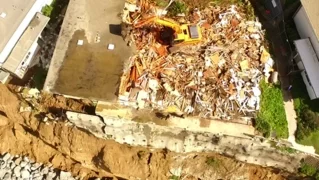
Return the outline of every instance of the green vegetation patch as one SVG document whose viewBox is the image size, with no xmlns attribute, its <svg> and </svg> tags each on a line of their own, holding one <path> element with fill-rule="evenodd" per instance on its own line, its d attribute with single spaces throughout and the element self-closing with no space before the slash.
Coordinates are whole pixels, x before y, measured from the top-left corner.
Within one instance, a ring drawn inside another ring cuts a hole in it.
<svg viewBox="0 0 320 180">
<path fill-rule="evenodd" d="M 168 8 L 168 12 L 170 15 L 174 15 L 175 16 L 179 14 L 186 13 L 188 8 L 187 9 L 187 5 L 183 2 L 178 1 L 174 1 Z"/>
<path fill-rule="evenodd" d="M 294 149 L 289 147 L 281 146 L 276 148 L 285 153 L 287 153 L 292 154 L 298 152 Z"/>
<path fill-rule="evenodd" d="M 43 16 L 44 15 L 48 17 L 50 17 L 55 5 L 56 1 L 54 0 L 53 0 L 51 4 L 49 5 L 45 5 L 42 9 Z"/>
<path fill-rule="evenodd" d="M 303 162 L 300 167 L 299 170 L 299 172 L 307 176 L 313 177 L 317 179 L 319 179 L 319 169 L 318 169 L 315 167 L 304 162 Z"/>
<path fill-rule="evenodd" d="M 278 85 L 273 85 L 265 83 L 262 79 L 260 86 L 262 92 L 260 104 L 261 105 L 255 124 L 256 128 L 261 132 L 262 132 L 265 137 L 269 137 L 272 131 L 275 133 L 277 138 L 287 138 L 288 136 L 288 128 L 284 106 L 283 102 L 283 98 L 280 86 Z"/>
<path fill-rule="evenodd" d="M 274 141 L 269 141 L 270 145 L 275 148 L 282 152 L 292 154 L 297 152 L 296 150 L 290 147 L 288 147 L 284 145 L 276 145 L 278 144 Z"/>
<path fill-rule="evenodd" d="M 299 140 L 296 141 L 300 144 L 301 144 L 309 146 L 313 146 L 315 149 L 317 154 L 319 154 L 319 131 L 315 131 L 313 132 L 312 132 L 307 136 Z"/>
<path fill-rule="evenodd" d="M 310 100 L 307 90 L 301 75 L 297 74 L 297 75 L 293 76 L 292 94 L 294 102 L 294 107 L 297 114 L 297 130 L 295 135 L 298 143 L 305 145 L 311 145 L 315 147 L 317 153 L 319 153 L 319 99 L 314 100 Z"/>
<path fill-rule="evenodd" d="M 56 23 L 60 15 L 66 7 L 68 5 L 69 1 L 70 0 L 53 0 L 51 4 L 49 5 L 47 5 L 42 8 L 42 12 L 45 16 L 50 17 L 49 24 Z M 58 28 L 57 30 L 59 31 L 60 29 Z"/>
<path fill-rule="evenodd" d="M 47 16 L 48 17 L 52 16 L 51 15 L 51 13 L 53 9 L 53 7 L 49 5 L 47 5 L 43 7 L 42 11 L 43 15 Z"/>
</svg>

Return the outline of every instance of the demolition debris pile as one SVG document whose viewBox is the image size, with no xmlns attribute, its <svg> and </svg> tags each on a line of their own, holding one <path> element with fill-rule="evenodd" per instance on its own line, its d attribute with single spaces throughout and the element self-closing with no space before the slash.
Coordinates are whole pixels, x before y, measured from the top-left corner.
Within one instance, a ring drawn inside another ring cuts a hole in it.
<svg viewBox="0 0 320 180">
<path fill-rule="evenodd" d="M 187 16 L 172 17 L 180 23 L 197 24 L 201 26 L 202 34 L 202 41 L 197 44 L 185 46 L 179 52 L 170 54 L 167 50 L 168 46 L 160 44 L 155 33 L 152 29 L 160 25 L 152 24 L 143 28 L 134 28 L 132 24 L 142 19 L 161 14 L 166 11 L 146 3 L 126 3 L 122 20 L 130 29 L 125 36 L 137 46 L 137 54 L 130 58 L 130 67 L 126 69 L 121 80 L 119 101 L 126 105 L 132 105 L 138 108 L 148 107 L 165 110 L 177 114 L 186 114 L 208 118 L 229 120 L 234 118 L 253 117 L 259 108 L 260 94 L 259 83 L 261 79 L 268 81 L 274 63 L 264 46 L 264 32 L 259 21 L 249 21 L 245 19 L 245 11 L 234 5 L 224 8 L 217 6 L 209 6 L 201 11 L 196 9 Z"/>
</svg>

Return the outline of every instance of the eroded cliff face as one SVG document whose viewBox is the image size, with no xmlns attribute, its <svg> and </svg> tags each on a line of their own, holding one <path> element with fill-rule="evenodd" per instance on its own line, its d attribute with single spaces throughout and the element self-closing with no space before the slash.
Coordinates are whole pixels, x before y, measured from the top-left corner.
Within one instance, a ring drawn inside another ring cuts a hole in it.
<svg viewBox="0 0 320 180">
<path fill-rule="evenodd" d="M 127 145 L 116 143 L 115 141 L 98 138 L 85 130 L 77 128 L 67 121 L 61 120 L 43 122 L 39 120 L 39 113 L 35 110 L 28 112 L 19 112 L 21 102 L 16 94 L 9 91 L 6 86 L 0 85 L 0 149 L 0 153 L 9 152 L 15 155 L 24 155 L 37 162 L 48 164 L 49 163 L 53 164 L 53 167 L 72 172 L 72 175 L 89 179 L 95 177 L 105 177 L 121 179 L 170 179 L 173 175 L 187 179 L 285 179 L 296 176 L 283 171 L 244 163 L 213 153 L 189 153 L 183 154 L 171 152 L 165 149 L 161 150 L 157 150 L 140 147 L 132 147 Z M 71 106 L 75 102 L 65 103 L 69 110 L 79 111 L 79 106 Z M 59 103 L 66 101 L 61 99 L 56 103 L 52 103 L 49 107 L 59 106 Z M 50 98 L 45 101 L 40 103 L 49 102 Z"/>
</svg>

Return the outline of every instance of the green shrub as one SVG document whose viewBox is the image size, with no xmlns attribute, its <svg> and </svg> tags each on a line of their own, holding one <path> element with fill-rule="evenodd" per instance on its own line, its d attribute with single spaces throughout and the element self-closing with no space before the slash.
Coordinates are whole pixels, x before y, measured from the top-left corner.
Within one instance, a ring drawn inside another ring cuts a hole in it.
<svg viewBox="0 0 320 180">
<path fill-rule="evenodd" d="M 186 13 L 187 11 L 187 7 L 183 2 L 175 1 L 169 6 L 168 11 L 168 13 L 171 15 L 177 16 L 175 15 L 182 13 Z"/>
<path fill-rule="evenodd" d="M 302 113 L 302 119 L 304 119 L 304 123 L 312 130 L 316 130 L 318 128 L 319 124 L 319 118 L 318 114 L 314 112 L 309 109 L 304 109 Z"/>
<path fill-rule="evenodd" d="M 244 2 L 244 6 L 243 4 L 245 10 L 246 16 L 247 19 L 250 20 L 254 20 L 256 16 L 255 15 L 254 9 L 250 2 L 248 0 L 245 4 Z"/>
<path fill-rule="evenodd" d="M 314 176 L 316 180 L 319 180 L 319 170 L 317 170 L 316 174 Z"/>
<path fill-rule="evenodd" d="M 314 112 L 319 112 L 319 101 L 318 99 L 312 100 L 310 100 L 305 84 L 300 73 L 295 75 L 291 78 L 294 79 L 292 86 L 293 86 L 292 90 L 292 94 L 294 101 L 294 106 L 296 111 L 298 111 L 297 113 L 307 108 L 313 111 Z"/>
<path fill-rule="evenodd" d="M 258 117 L 256 123 L 256 129 L 263 134 L 264 137 L 269 137 L 271 132 L 271 129 L 269 123 L 260 117 Z"/>
<path fill-rule="evenodd" d="M 311 132 L 307 127 L 304 127 L 303 123 L 299 122 L 302 120 L 300 119 L 298 119 L 297 128 L 296 133 L 295 131 L 295 135 L 297 139 L 298 140 L 302 140 L 303 138 L 308 136 Z"/>
<path fill-rule="evenodd" d="M 318 130 L 316 131 L 311 132 L 308 136 L 306 136 L 298 137 L 301 139 L 297 140 L 297 143 L 309 146 L 313 146 L 315 148 L 315 152 L 318 153 L 319 153 L 319 132 Z M 300 130 L 299 132 L 301 132 Z"/>
<path fill-rule="evenodd" d="M 42 10 L 43 15 L 47 16 L 48 17 L 52 16 L 51 15 L 51 11 L 52 13 L 53 7 L 50 5 L 51 6 L 47 5 L 43 7 Z"/>
<path fill-rule="evenodd" d="M 286 153 L 292 154 L 298 152 L 294 149 L 289 147 L 279 147 L 279 150 Z"/>
<path fill-rule="evenodd" d="M 319 147 L 318 140 L 318 135 L 316 137 L 315 134 L 318 134 L 319 129 L 318 127 L 319 125 L 319 101 L 318 99 L 314 100 L 310 100 L 310 99 L 303 80 L 300 74 L 298 74 L 293 77 L 294 81 L 293 82 L 292 94 L 294 101 L 294 106 L 297 116 L 297 129 L 295 133 L 296 138 L 297 142 L 302 144 L 305 145 L 311 145 L 315 147 L 317 154 L 318 152 Z"/>
<path fill-rule="evenodd" d="M 299 170 L 299 172 L 307 176 L 311 176 L 315 177 L 320 175 L 317 174 L 319 173 L 317 168 L 314 167 L 304 162 L 303 162 L 300 167 Z"/>
<path fill-rule="evenodd" d="M 314 112 L 307 108 L 303 109 L 299 109 L 297 112 L 298 117 L 297 120 L 297 130 L 295 133 L 297 140 L 301 140 L 305 138 L 315 131 L 318 131 L 319 123 L 319 114 L 316 112 Z"/>
</svg>

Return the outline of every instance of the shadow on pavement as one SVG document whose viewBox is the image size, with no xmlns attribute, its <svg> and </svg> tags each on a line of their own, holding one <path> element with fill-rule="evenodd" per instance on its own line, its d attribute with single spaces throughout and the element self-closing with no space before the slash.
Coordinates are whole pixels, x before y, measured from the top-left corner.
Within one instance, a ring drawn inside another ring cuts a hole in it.
<svg viewBox="0 0 320 180">
<path fill-rule="evenodd" d="M 121 25 L 119 24 L 109 24 L 109 29 L 110 33 L 116 35 L 121 36 Z"/>
</svg>

